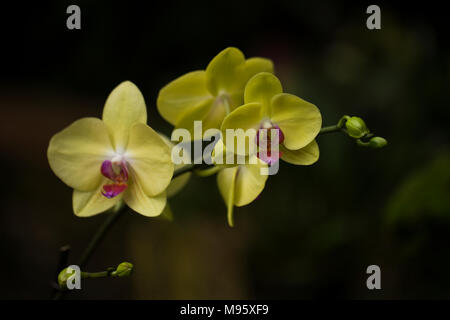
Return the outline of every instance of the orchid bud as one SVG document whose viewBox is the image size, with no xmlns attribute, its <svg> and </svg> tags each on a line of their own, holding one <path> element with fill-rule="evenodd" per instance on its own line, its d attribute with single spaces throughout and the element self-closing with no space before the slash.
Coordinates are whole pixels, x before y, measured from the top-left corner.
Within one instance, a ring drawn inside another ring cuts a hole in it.
<svg viewBox="0 0 450 320">
<path fill-rule="evenodd" d="M 369 143 L 369 147 L 374 148 L 381 148 L 387 145 L 387 140 L 381 137 L 374 137 L 370 139 Z"/>
<path fill-rule="evenodd" d="M 132 273 L 134 265 L 128 262 L 121 262 L 123 263 L 119 264 L 115 271 L 111 273 L 111 276 L 118 277 L 123 277 L 128 276 Z"/>
<path fill-rule="evenodd" d="M 67 284 L 67 282 L 72 275 L 76 272 L 76 270 L 70 267 L 67 267 L 60 272 L 58 276 L 58 283 L 61 288 L 66 288 Z"/>
<path fill-rule="evenodd" d="M 369 131 L 365 123 L 361 118 L 357 117 L 353 117 L 349 118 L 345 123 L 348 135 L 354 138 L 358 139 L 369 133 Z"/>
</svg>

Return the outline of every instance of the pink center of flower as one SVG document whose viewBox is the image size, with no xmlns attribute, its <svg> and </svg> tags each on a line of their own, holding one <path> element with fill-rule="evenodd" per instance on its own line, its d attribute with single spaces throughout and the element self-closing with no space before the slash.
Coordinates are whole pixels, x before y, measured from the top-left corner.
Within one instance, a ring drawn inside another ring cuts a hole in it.
<svg viewBox="0 0 450 320">
<path fill-rule="evenodd" d="M 282 131 L 278 125 L 273 124 L 269 121 L 264 121 L 261 125 L 257 132 L 256 143 L 258 147 L 258 151 L 257 156 L 262 160 L 270 165 L 278 161 L 282 154 L 278 149 L 279 145 L 283 143 L 284 139 L 284 135 Z M 275 146 L 277 150 L 272 150 Z"/>
<path fill-rule="evenodd" d="M 127 183 L 128 179 L 128 171 L 126 163 L 124 160 L 114 161 L 109 160 L 105 160 L 101 166 L 101 174 L 113 182 L 114 183 L 104 185 L 103 188 L 102 195 L 108 198 L 113 198 L 121 193 L 128 187 Z"/>
</svg>

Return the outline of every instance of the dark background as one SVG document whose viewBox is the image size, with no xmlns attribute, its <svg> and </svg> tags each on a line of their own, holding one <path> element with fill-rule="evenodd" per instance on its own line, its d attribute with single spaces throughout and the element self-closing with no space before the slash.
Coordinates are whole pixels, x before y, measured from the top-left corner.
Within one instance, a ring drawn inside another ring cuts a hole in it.
<svg viewBox="0 0 450 320">
<path fill-rule="evenodd" d="M 72 246 L 71 262 L 75 262 L 105 216 L 82 219 L 72 214 L 70 189 L 57 179 L 48 166 L 46 151 L 51 136 L 79 118 L 87 116 L 100 117 L 105 99 L 111 90 L 123 80 L 131 80 L 142 90 L 149 110 L 149 125 L 169 135 L 171 128 L 156 112 L 156 99 L 159 89 L 173 79 L 189 71 L 205 68 L 212 57 L 227 46 L 237 46 L 247 57 L 264 56 L 272 59 L 286 92 L 293 93 L 317 105 L 321 110 L 325 125 L 334 124 L 344 114 L 362 116 L 372 131 L 388 140 L 390 145 L 381 151 L 357 147 L 352 140 L 340 134 L 318 137 L 322 157 L 311 167 L 301 167 L 282 163 L 279 174 L 270 178 L 260 198 L 250 205 L 235 210 L 236 227 L 230 230 L 226 222 L 226 209 L 217 189 L 215 178 L 193 178 L 182 192 L 171 200 L 175 218 L 171 223 L 134 214 L 125 215 L 113 228 L 88 265 L 89 271 L 98 271 L 125 261 L 133 262 L 137 268 L 131 278 L 84 281 L 82 290 L 72 293 L 69 299 L 129 299 L 352 298 L 372 299 L 413 298 L 450 298 L 450 157 L 448 125 L 450 66 L 447 20 L 442 2 L 396 3 L 375 2 L 381 7 L 382 30 L 371 31 L 366 28 L 366 3 L 297 0 L 272 2 L 220 1 L 189 1 L 137 4 L 102 1 L 54 1 L 31 4 L 2 5 L 0 20 L 1 49 L 0 92 L 0 163 L 2 182 L 0 186 L 0 299 L 46 299 L 50 297 L 50 282 L 56 270 L 58 247 L 68 243 Z M 366 287 L 366 267 L 372 264 L 380 265 L 382 274 L 382 290 L 369 291 Z M 81 6 L 82 30 L 68 30 L 66 9 L 71 3 Z"/>
</svg>

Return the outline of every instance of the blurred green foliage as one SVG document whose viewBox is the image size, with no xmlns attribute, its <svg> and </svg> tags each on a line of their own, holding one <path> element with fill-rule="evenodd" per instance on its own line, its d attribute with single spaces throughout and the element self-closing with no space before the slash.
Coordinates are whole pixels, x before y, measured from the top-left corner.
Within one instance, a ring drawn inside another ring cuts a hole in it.
<svg viewBox="0 0 450 320">
<path fill-rule="evenodd" d="M 386 211 L 386 219 L 389 224 L 399 224 L 403 223 L 412 224 L 420 223 L 424 219 L 436 219 L 448 221 L 450 217 L 450 152 L 446 151 L 439 154 L 421 169 L 413 172 L 407 176 L 393 193 L 392 197 L 387 204 Z"/>
</svg>

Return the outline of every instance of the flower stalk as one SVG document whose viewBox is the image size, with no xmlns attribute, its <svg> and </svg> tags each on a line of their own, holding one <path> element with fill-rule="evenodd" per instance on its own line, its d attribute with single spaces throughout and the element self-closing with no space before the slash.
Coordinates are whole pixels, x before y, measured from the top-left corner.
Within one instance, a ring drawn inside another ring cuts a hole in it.
<svg viewBox="0 0 450 320">
<path fill-rule="evenodd" d="M 319 135 L 327 134 L 330 133 L 341 132 L 356 140 L 357 146 L 376 148 L 382 148 L 388 144 L 387 140 L 381 137 L 376 136 L 372 133 L 371 133 L 362 119 L 358 117 L 351 117 L 347 115 L 343 115 L 336 125 L 327 126 L 320 129 Z"/>
</svg>

